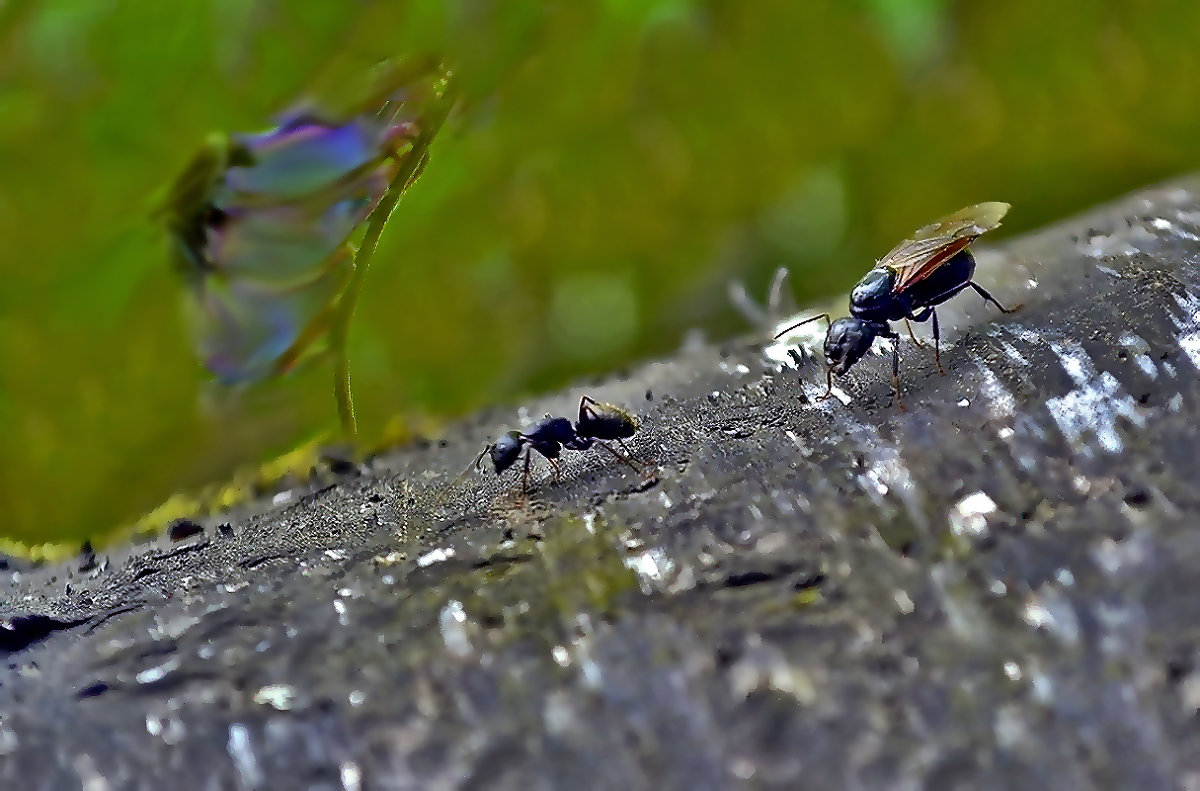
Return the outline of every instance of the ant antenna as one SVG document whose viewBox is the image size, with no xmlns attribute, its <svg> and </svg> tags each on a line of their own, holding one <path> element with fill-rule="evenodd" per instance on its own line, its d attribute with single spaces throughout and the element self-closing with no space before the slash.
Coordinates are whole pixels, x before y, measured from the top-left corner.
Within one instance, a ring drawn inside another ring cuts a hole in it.
<svg viewBox="0 0 1200 791">
<path fill-rule="evenodd" d="M 827 330 L 830 320 L 829 313 L 822 313 L 811 317 L 807 318 L 795 323 L 780 331 L 773 338 L 778 339 L 784 335 L 803 325 L 823 318 L 827 323 Z"/>
<path fill-rule="evenodd" d="M 473 465 L 476 471 L 480 471 L 481 464 L 485 456 L 496 446 L 492 443 L 484 447 L 484 448 L 475 459 Z M 466 468 L 470 470 L 470 467 Z"/>
</svg>

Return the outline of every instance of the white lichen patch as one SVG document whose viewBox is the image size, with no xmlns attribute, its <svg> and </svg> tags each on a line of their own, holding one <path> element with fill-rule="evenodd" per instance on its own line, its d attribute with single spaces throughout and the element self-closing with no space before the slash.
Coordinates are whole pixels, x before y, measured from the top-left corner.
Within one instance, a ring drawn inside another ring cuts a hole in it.
<svg viewBox="0 0 1200 791">
<path fill-rule="evenodd" d="M 1184 228 L 1177 222 L 1173 222 L 1165 217 L 1157 217 L 1150 221 L 1150 225 L 1156 230 L 1164 232 L 1165 236 L 1191 241 L 1200 241 L 1200 236 Z M 1176 217 L 1184 223 L 1188 222 L 1190 216 L 1194 214 L 1190 212 L 1177 212 Z"/>
<path fill-rule="evenodd" d="M 472 646 L 468 630 L 468 621 L 464 606 L 458 600 L 450 600 L 442 609 L 438 617 L 439 627 L 444 645 L 449 653 L 463 659 L 472 653 Z"/>
<path fill-rule="evenodd" d="M 668 580 L 676 569 L 674 561 L 662 548 L 653 548 L 639 554 L 625 558 L 623 564 L 637 575 L 639 585 L 644 593 L 650 594 L 664 588 Z"/>
<path fill-rule="evenodd" d="M 1079 640 L 1080 626 L 1074 607 L 1066 596 L 1052 587 L 1044 587 L 1026 602 L 1023 612 L 1023 618 L 1031 627 L 1053 634 L 1067 644 L 1074 644 Z"/>
<path fill-rule="evenodd" d="M 1134 362 L 1145 375 L 1152 379 L 1156 379 L 1159 372 L 1150 356 L 1150 344 L 1140 336 L 1131 332 L 1124 332 L 1117 341 L 1131 356 Z"/>
<path fill-rule="evenodd" d="M 1075 389 L 1060 397 L 1047 399 L 1046 405 L 1061 434 L 1074 449 L 1087 456 L 1097 447 L 1108 453 L 1119 453 L 1124 448 L 1117 424 L 1121 417 L 1140 427 L 1146 422 L 1132 397 L 1123 391 L 1117 379 L 1109 372 L 1098 372 L 1086 351 L 1076 342 L 1050 342 L 1050 347 L 1058 357 L 1064 369 L 1075 384 Z"/>
<path fill-rule="evenodd" d="M 1180 348 L 1196 368 L 1200 370 L 1200 298 L 1189 292 L 1175 295 L 1175 301 L 1183 315 L 1171 317 L 1179 333 L 1177 340 Z"/>
<path fill-rule="evenodd" d="M 948 517 L 951 529 L 956 535 L 974 537 L 982 537 L 986 535 L 988 530 L 988 524 L 987 517 L 993 514 L 998 510 L 996 504 L 984 491 L 977 491 L 960 499 L 950 510 Z"/>
<path fill-rule="evenodd" d="M 1000 420 L 1007 420 L 1016 414 L 1016 401 L 1013 395 L 1004 384 L 988 366 L 979 362 L 979 369 L 981 377 L 979 388 L 993 418 Z"/>
<path fill-rule="evenodd" d="M 418 566 L 424 568 L 450 559 L 454 557 L 457 551 L 452 547 L 433 549 L 417 558 L 416 562 Z"/>
<path fill-rule="evenodd" d="M 1082 250 L 1089 256 L 1097 259 L 1119 257 L 1128 257 L 1143 252 L 1149 243 L 1158 241 L 1157 237 L 1148 229 L 1140 224 L 1132 227 L 1122 227 L 1109 234 L 1094 234 L 1081 242 Z"/>
<path fill-rule="evenodd" d="M 1005 340 L 1000 339 L 999 336 L 1006 328 L 997 327 L 988 334 L 997 339 L 998 346 L 1003 350 L 1006 356 L 1018 366 L 1025 367 L 1029 366 L 1029 361 L 1027 357 L 1012 344 Z"/>
<path fill-rule="evenodd" d="M 263 686 L 253 695 L 253 701 L 260 705 L 268 705 L 279 711 L 287 711 L 293 707 L 297 698 L 297 692 L 291 685 L 277 683 Z"/>
<path fill-rule="evenodd" d="M 853 429 L 854 440 L 858 447 L 873 449 L 863 461 L 863 471 L 858 475 L 863 488 L 873 500 L 882 503 L 889 494 L 899 498 L 907 511 L 918 524 L 927 524 L 926 513 L 921 506 L 912 474 L 902 457 L 898 446 L 885 440 L 874 425 L 859 422 Z"/>
</svg>

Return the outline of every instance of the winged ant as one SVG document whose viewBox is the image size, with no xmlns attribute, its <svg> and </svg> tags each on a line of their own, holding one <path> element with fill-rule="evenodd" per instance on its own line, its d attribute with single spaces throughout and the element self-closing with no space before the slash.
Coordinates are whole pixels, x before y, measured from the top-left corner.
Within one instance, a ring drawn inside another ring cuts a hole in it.
<svg viewBox="0 0 1200 791">
<path fill-rule="evenodd" d="M 904 320 L 914 341 L 919 344 L 908 322 L 931 320 L 936 362 L 940 371 L 945 374 L 940 361 L 940 331 L 936 307 L 969 287 L 1005 314 L 1021 307 L 1006 308 L 985 289 L 972 280 L 976 262 L 968 247 L 979 236 L 999 226 L 1010 205 L 1002 202 L 987 202 L 967 207 L 917 230 L 912 238 L 902 241 L 856 284 L 850 295 L 850 316 L 831 321 L 828 312 L 804 319 L 779 332 L 776 339 L 809 322 L 824 319 L 828 324 L 824 347 L 827 369 L 827 389 L 820 399 L 832 396 L 833 374 L 843 375 L 867 352 L 878 337 L 892 340 L 892 376 L 898 405 L 902 406 L 900 399 L 898 335 L 890 326 L 891 322 Z"/>
</svg>

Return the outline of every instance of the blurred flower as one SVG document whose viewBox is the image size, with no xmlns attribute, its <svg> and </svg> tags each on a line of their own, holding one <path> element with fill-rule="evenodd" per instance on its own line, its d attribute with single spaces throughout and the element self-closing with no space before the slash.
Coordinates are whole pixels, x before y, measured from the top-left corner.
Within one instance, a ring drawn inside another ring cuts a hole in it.
<svg viewBox="0 0 1200 791">
<path fill-rule="evenodd" d="M 336 304 L 354 269 L 351 236 L 379 203 L 408 156 L 421 156 L 411 145 L 422 127 L 421 100 L 434 94 L 405 86 L 377 98 L 376 105 L 353 117 L 329 120 L 309 111 L 294 112 L 268 132 L 217 137 L 196 155 L 173 185 L 164 210 L 175 265 L 187 283 L 198 352 L 207 368 L 223 383 L 261 380 L 282 373 L 330 329 Z"/>
</svg>

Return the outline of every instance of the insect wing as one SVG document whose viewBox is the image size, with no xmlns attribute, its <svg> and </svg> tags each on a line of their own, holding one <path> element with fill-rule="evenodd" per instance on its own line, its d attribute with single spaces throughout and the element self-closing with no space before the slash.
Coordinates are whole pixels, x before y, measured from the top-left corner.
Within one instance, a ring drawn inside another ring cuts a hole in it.
<svg viewBox="0 0 1200 791">
<path fill-rule="evenodd" d="M 292 118 L 282 127 L 263 134 L 235 136 L 235 142 L 244 164 L 229 168 L 225 175 L 225 187 L 235 195 L 268 196 L 282 202 L 298 200 L 317 192 L 336 182 L 344 176 L 381 159 L 383 134 L 361 119 L 338 125 L 314 120 Z"/>
<path fill-rule="evenodd" d="M 228 213 L 220 226 L 209 229 L 206 249 L 211 268 L 229 279 L 241 278 L 262 284 L 285 288 L 300 285 L 323 276 L 331 257 L 341 249 L 356 227 L 369 213 L 376 199 L 375 194 L 365 191 L 362 195 L 328 206 L 321 215 L 313 216 L 302 207 L 286 205 L 268 209 L 238 210 Z"/>
<path fill-rule="evenodd" d="M 934 273 L 940 266 L 966 247 L 982 234 L 999 226 L 1010 205 L 1002 202 L 988 202 L 968 207 L 917 230 L 912 237 L 900 243 L 881 260 L 879 265 L 895 270 L 898 274 L 892 292 L 899 292 Z"/>
<path fill-rule="evenodd" d="M 168 189 L 156 213 L 169 231 L 171 261 L 183 277 L 188 294 L 197 349 L 206 366 L 225 384 L 271 378 L 290 368 L 332 325 L 337 304 L 352 271 L 350 239 L 379 203 L 395 178 L 414 179 L 427 155 L 428 140 L 451 109 L 445 92 L 448 73 L 430 58 L 393 63 L 380 73 L 370 93 L 346 104 L 341 112 L 296 111 L 281 119 L 278 126 L 262 133 L 213 136 Z"/>
<path fill-rule="evenodd" d="M 228 384 L 266 379 L 290 366 L 329 327 L 325 318 L 333 298 L 340 290 L 351 272 L 347 255 L 335 257 L 319 278 L 292 288 L 280 288 L 244 279 L 207 278 L 192 298 L 192 320 L 198 354 L 208 369 L 222 382 Z"/>
<path fill-rule="evenodd" d="M 243 135 L 223 157 L 205 151 L 195 158 L 173 188 L 166 210 L 176 266 L 185 276 L 192 305 L 193 329 L 200 358 L 220 382 L 231 383 L 268 379 L 290 368 L 329 328 L 333 307 L 351 272 L 347 240 L 375 206 L 391 178 L 393 166 L 384 152 L 360 130 L 357 120 L 339 127 L 295 121 L 273 132 L 251 138 Z"/>
</svg>

